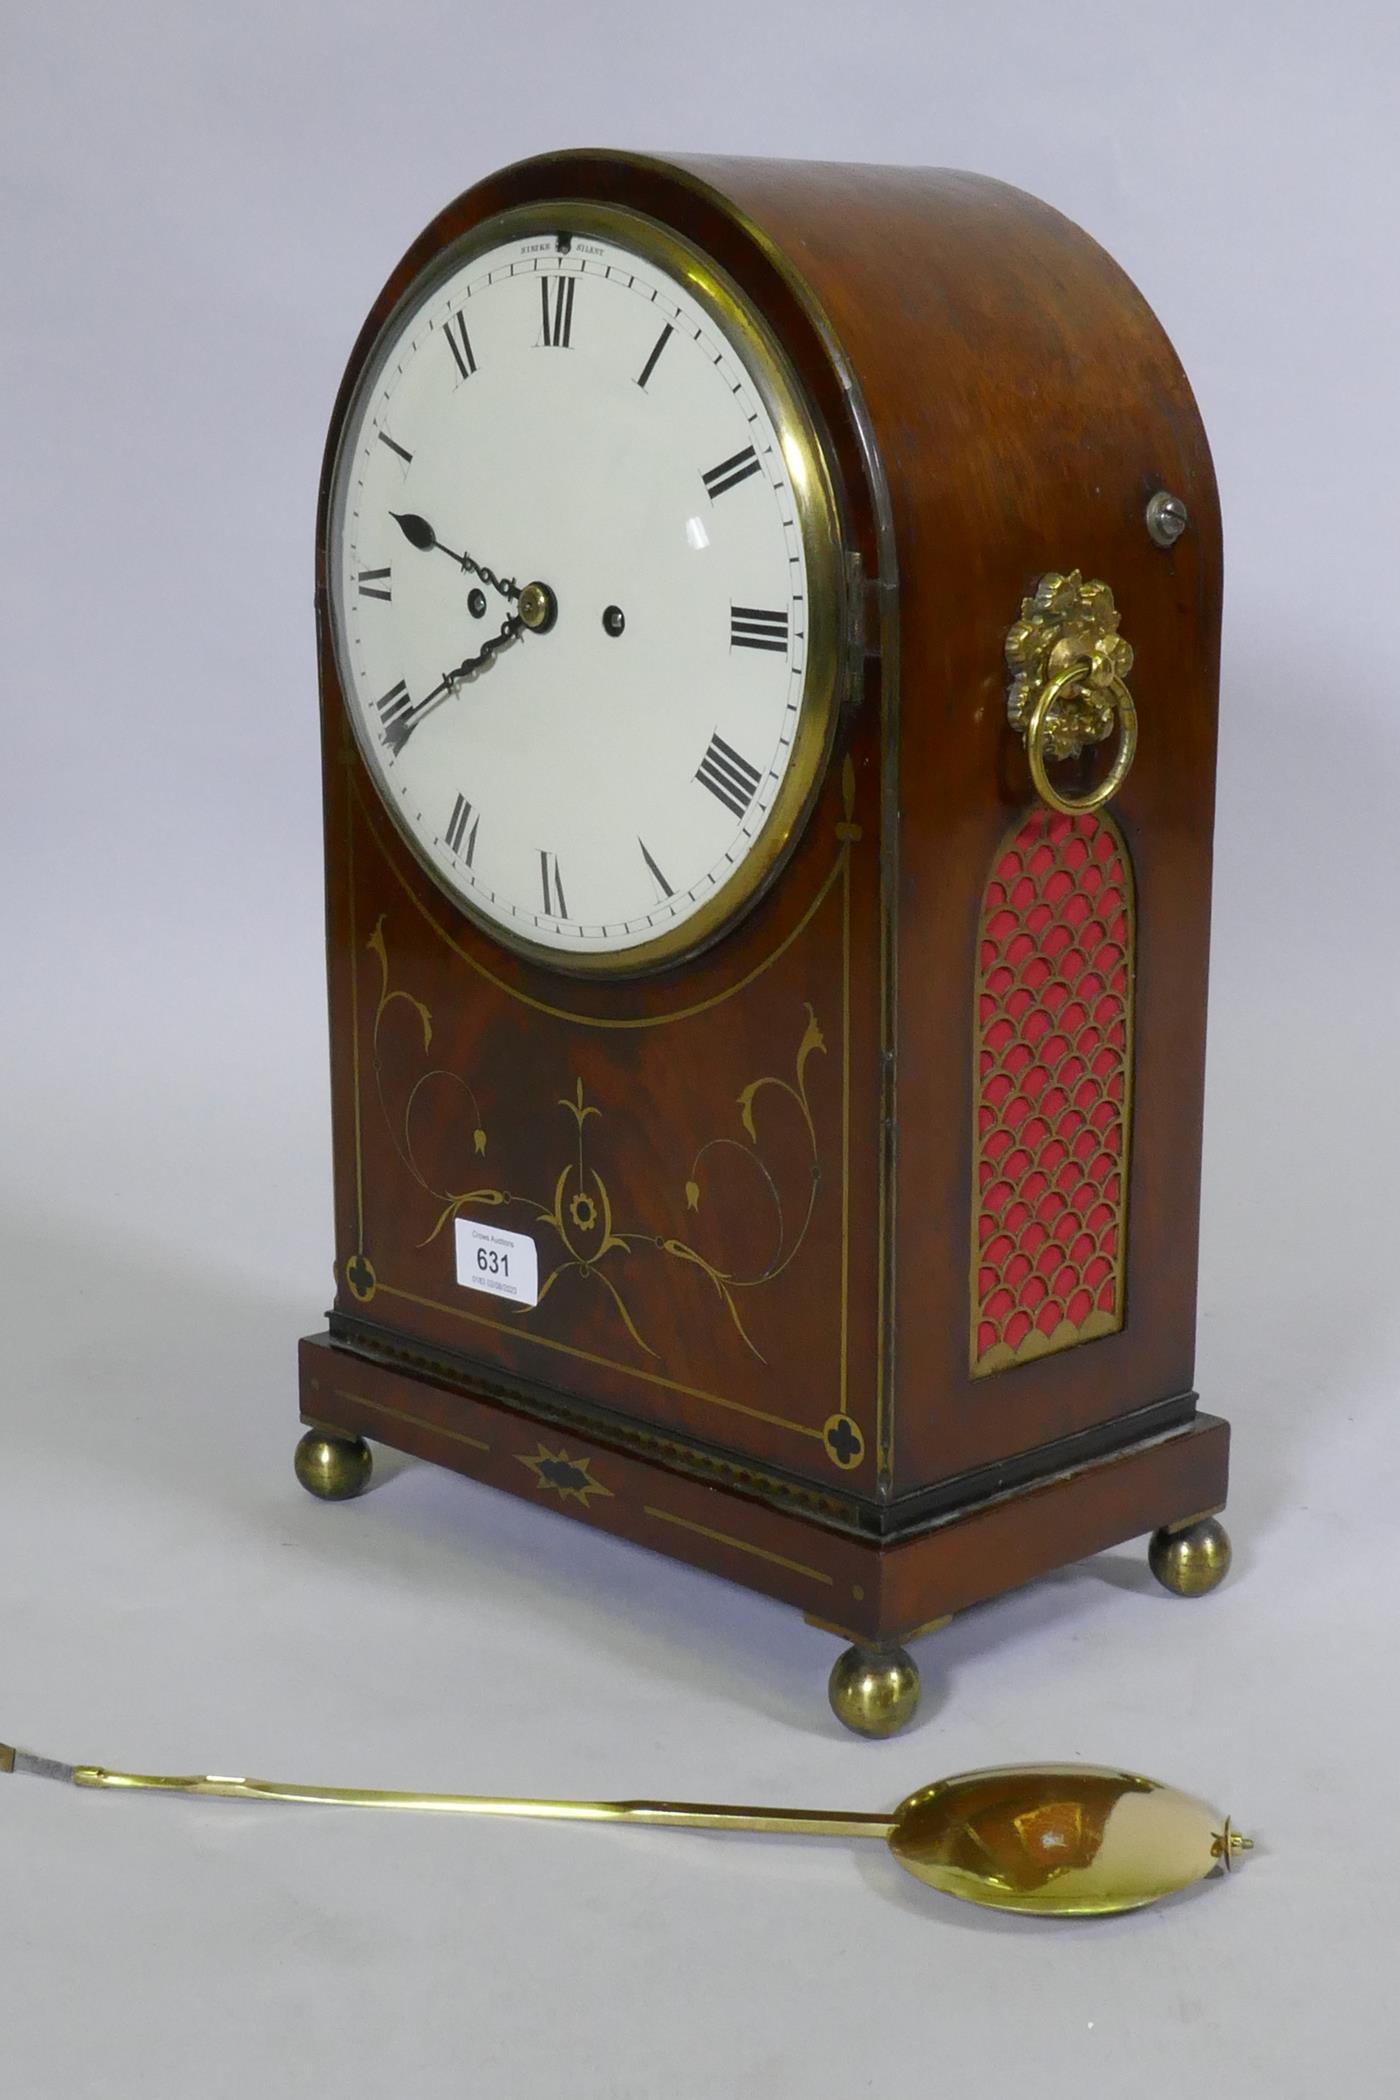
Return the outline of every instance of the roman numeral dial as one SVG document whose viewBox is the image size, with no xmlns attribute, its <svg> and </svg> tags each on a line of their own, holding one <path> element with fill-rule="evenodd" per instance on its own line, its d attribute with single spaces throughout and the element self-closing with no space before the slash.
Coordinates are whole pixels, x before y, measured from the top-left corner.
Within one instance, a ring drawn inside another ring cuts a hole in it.
<svg viewBox="0 0 1400 2100">
<path fill-rule="evenodd" d="M 413 704 L 406 685 L 401 678 L 375 702 L 375 709 L 379 723 L 386 732 L 392 730 L 411 709 Z"/>
<path fill-rule="evenodd" d="M 543 898 L 543 911 L 564 920 L 568 915 L 559 863 L 557 854 L 542 849 L 539 855 L 540 875 Z"/>
<path fill-rule="evenodd" d="M 473 375 L 477 368 L 464 312 L 458 312 L 451 317 L 445 327 L 444 334 L 454 363 L 460 378 L 464 380 Z"/>
<path fill-rule="evenodd" d="M 575 276 L 561 274 L 554 277 L 542 277 L 540 283 L 542 326 L 542 342 L 544 347 L 568 349 L 571 345 L 574 303 L 577 280 Z"/>
<path fill-rule="evenodd" d="M 786 654 L 789 638 L 789 616 L 785 611 L 756 609 L 751 607 L 732 605 L 730 623 L 731 646 Z"/>
<path fill-rule="evenodd" d="M 538 210 L 507 210 L 441 253 L 397 303 L 352 385 L 334 457 L 326 556 L 338 690 L 387 818 L 469 927 L 447 924 L 451 938 L 514 946 L 533 968 L 645 970 L 714 942 L 767 878 L 812 806 L 835 703 L 841 543 L 812 415 L 756 314 L 749 328 L 683 242 L 605 203 L 575 208 L 562 199 Z M 531 996 L 561 1000 L 530 976 Z"/>
<path fill-rule="evenodd" d="M 472 805 L 462 794 L 458 792 L 445 833 L 446 842 L 450 850 L 464 860 L 468 868 L 472 866 L 480 820 Z"/>
<path fill-rule="evenodd" d="M 716 732 L 695 775 L 696 780 L 736 816 L 742 818 L 747 814 L 761 781 L 761 771 Z"/>
<path fill-rule="evenodd" d="M 761 464 L 751 444 L 702 474 L 702 481 L 712 501 L 736 488 L 750 477 L 761 473 Z"/>
<path fill-rule="evenodd" d="M 673 324 L 668 322 L 662 329 L 647 358 L 636 383 L 640 388 L 645 389 L 674 331 Z"/>
<path fill-rule="evenodd" d="M 674 895 L 674 888 L 667 880 L 656 860 L 643 841 L 639 838 L 638 843 L 644 861 L 650 873 L 664 897 L 669 898 Z"/>
</svg>

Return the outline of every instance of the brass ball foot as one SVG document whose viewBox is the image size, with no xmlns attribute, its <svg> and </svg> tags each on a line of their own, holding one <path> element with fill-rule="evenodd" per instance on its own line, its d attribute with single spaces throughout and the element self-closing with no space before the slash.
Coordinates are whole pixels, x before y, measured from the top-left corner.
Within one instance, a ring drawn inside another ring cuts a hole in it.
<svg viewBox="0 0 1400 2100">
<path fill-rule="evenodd" d="M 369 1445 L 362 1439 L 333 1436 L 312 1428 L 303 1435 L 296 1448 L 294 1464 L 297 1479 L 310 1494 L 328 1501 L 348 1500 L 360 1494 L 369 1484 L 373 1463 Z"/>
<path fill-rule="evenodd" d="M 1229 1536 L 1217 1519 L 1208 1518 L 1178 1529 L 1158 1529 L 1149 1544 L 1149 1565 L 1154 1576 L 1168 1590 L 1180 1596 L 1192 1597 L 1206 1594 L 1221 1583 L 1230 1568 L 1232 1552 Z"/>
<path fill-rule="evenodd" d="M 897 1646 L 867 1648 L 853 1645 L 839 1656 L 830 1674 L 828 1693 L 831 1707 L 838 1720 L 853 1732 L 872 1738 L 890 1737 L 913 1720 L 920 1698 L 919 1670 L 907 1652 Z"/>
</svg>

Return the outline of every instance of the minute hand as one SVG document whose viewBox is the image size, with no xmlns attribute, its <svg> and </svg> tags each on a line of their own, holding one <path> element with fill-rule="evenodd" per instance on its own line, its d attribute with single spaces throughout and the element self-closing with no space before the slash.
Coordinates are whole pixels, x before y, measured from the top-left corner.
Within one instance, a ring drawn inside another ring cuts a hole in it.
<svg viewBox="0 0 1400 2100">
<path fill-rule="evenodd" d="M 481 649 L 453 669 L 444 673 L 437 686 L 395 720 L 385 732 L 386 745 L 394 756 L 398 756 L 416 725 L 460 684 L 471 679 L 487 666 L 494 657 L 516 640 L 523 631 L 524 623 L 519 616 L 513 614 L 506 619 L 496 635 L 488 639 Z"/>
<path fill-rule="evenodd" d="M 443 544 L 430 523 L 417 514 L 390 513 L 410 543 L 421 551 L 441 551 L 466 573 L 475 574 L 512 602 L 519 599 L 519 587 L 513 578 L 500 577 L 489 567 L 465 552 L 457 553 Z"/>
</svg>

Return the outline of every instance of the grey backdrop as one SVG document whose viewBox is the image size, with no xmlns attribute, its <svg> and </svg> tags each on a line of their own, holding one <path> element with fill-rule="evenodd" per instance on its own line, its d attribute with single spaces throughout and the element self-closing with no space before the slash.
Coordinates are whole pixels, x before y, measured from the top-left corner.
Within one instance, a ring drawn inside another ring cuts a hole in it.
<svg viewBox="0 0 1400 2100">
<path fill-rule="evenodd" d="M 1079 1929 L 983 1921 L 850 1849 L 523 1827 L 479 1828 L 93 1796 L 0 1781 L 0 2080 L 27 2100 L 146 2096 L 924 2092 L 1388 2094 L 1400 1845 L 1393 1810 L 1396 1427 L 1396 624 L 1400 30 L 1389 0 L 871 6 L 708 0 L 706 6 L 92 5 L 6 2 L 0 36 L 3 791 L 0 1532 L 0 1733 L 60 1756 L 382 1784 L 886 1803 L 937 1772 L 1036 1755 L 1125 1761 L 1221 1799 L 1264 1840 L 1244 1875 L 1155 1914 Z M 324 428 L 347 349 L 391 262 L 450 195 L 507 158 L 571 142 L 937 162 L 994 172 L 1050 198 L 1110 247 L 1155 304 L 1190 370 L 1217 453 L 1229 557 L 1199 1386 L 1236 1424 L 1233 1582 L 1199 1607 L 1164 1598 L 1126 1548 L 968 1617 L 925 1648 L 926 1716 L 892 1745 L 860 1747 L 828 1723 L 822 1689 L 832 1645 L 794 1615 L 423 1467 L 382 1467 L 383 1491 L 346 1510 L 313 1505 L 292 1483 L 293 1344 L 324 1306 L 330 1249 L 311 584 L 312 511 Z"/>
</svg>

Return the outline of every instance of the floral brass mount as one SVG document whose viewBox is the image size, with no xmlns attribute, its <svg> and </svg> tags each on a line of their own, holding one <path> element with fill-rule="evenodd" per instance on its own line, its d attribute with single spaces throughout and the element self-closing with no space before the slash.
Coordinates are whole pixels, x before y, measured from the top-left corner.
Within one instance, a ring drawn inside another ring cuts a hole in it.
<svg viewBox="0 0 1400 2100">
<path fill-rule="evenodd" d="M 462 1189 L 443 1187 L 416 1156 L 411 1125 L 422 1089 L 434 1081 L 459 1088 L 469 1118 L 473 1157 L 485 1156 L 489 1141 L 483 1112 L 470 1082 L 460 1073 L 438 1065 L 419 1074 L 398 1117 L 384 1095 L 380 1037 L 386 1014 L 399 1003 L 415 1014 L 426 1057 L 432 1051 L 433 1025 L 429 1006 L 393 983 L 382 915 L 366 944 L 379 963 L 380 984 L 371 1034 L 373 1072 L 378 1100 L 396 1154 L 415 1182 L 437 1205 L 437 1215 L 419 1247 L 429 1246 L 461 1212 L 473 1209 L 525 1209 L 554 1235 L 558 1257 L 542 1280 L 536 1304 L 541 1306 L 557 1281 L 568 1272 L 604 1288 L 635 1347 L 654 1360 L 659 1355 L 643 1337 L 614 1278 L 623 1256 L 645 1249 L 697 1267 L 711 1282 L 744 1346 L 761 1362 L 767 1361 L 746 1327 L 739 1296 L 771 1282 L 794 1262 L 809 1232 L 821 1179 L 816 1130 L 807 1090 L 806 1069 L 813 1052 L 825 1052 L 825 1040 L 810 1005 L 790 1079 L 766 1074 L 744 1086 L 738 1098 L 739 1121 L 748 1142 L 724 1134 L 710 1139 L 694 1155 L 684 1185 L 685 1209 L 699 1212 L 704 1161 L 715 1149 L 732 1148 L 755 1169 L 775 1211 L 776 1243 L 766 1266 L 750 1276 L 719 1265 L 679 1235 L 617 1228 L 607 1183 L 588 1155 L 588 1124 L 604 1112 L 586 1099 L 583 1080 L 555 1104 L 573 1119 L 575 1144 L 561 1165 L 549 1199 L 489 1184 Z M 754 1104 L 770 1089 L 788 1098 L 797 1109 L 810 1154 L 804 1201 L 794 1228 L 787 1215 L 777 1182 L 759 1148 Z"/>
<path fill-rule="evenodd" d="M 1133 649 L 1118 631 L 1120 618 L 1110 587 L 1102 581 L 1085 581 L 1077 568 L 1067 575 L 1051 572 L 1041 578 L 1034 593 L 1022 600 L 1020 616 L 1007 635 L 1004 654 L 1013 674 L 1007 698 L 1008 721 L 1024 738 L 1032 780 L 1043 802 L 1062 814 L 1075 815 L 1103 807 L 1119 790 L 1133 763 L 1137 740 L 1137 709 L 1125 681 L 1133 663 Z M 1047 765 L 1078 757 L 1086 747 L 1107 741 L 1118 725 L 1119 744 L 1107 776 L 1085 795 L 1074 799 L 1059 791 L 1049 778 Z"/>
</svg>

